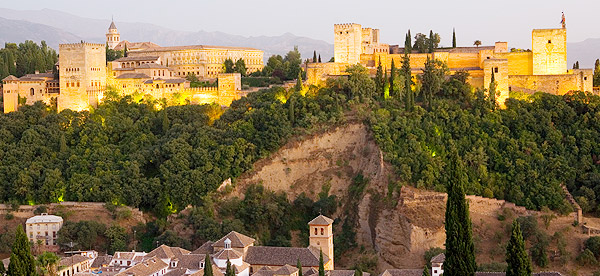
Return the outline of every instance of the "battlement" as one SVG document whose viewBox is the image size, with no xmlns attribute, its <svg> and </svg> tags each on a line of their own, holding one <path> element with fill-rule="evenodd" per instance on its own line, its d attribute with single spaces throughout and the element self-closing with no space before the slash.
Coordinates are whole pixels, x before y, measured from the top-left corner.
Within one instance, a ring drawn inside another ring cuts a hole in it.
<svg viewBox="0 0 600 276">
<path fill-rule="evenodd" d="M 104 48 L 105 46 L 105 44 L 94 43 L 82 42 L 78 42 L 80 43 L 75 43 L 59 44 L 59 51 L 60 49 L 69 48 L 81 48 L 86 46 L 93 47 L 100 47 Z"/>
<path fill-rule="evenodd" d="M 217 92 L 219 91 L 218 87 L 197 87 L 193 88 L 186 88 L 185 91 L 193 93 L 204 92 Z"/>
<path fill-rule="evenodd" d="M 344 23 L 340 24 L 334 24 L 334 31 L 345 30 L 356 28 L 358 28 L 362 29 L 362 27 L 360 24 L 354 23 Z"/>
</svg>

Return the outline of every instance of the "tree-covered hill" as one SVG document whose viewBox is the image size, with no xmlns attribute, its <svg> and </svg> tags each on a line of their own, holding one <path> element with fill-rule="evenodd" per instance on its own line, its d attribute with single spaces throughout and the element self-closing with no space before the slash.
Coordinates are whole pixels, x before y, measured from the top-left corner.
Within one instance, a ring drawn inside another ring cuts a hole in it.
<svg viewBox="0 0 600 276">
<path fill-rule="evenodd" d="M 0 202 L 16 201 L 34 203 L 56 202 L 62 200 L 109 202 L 139 207 L 162 216 L 180 210 L 189 204 L 198 205 L 205 194 L 214 190 L 227 178 L 235 178 L 252 167 L 253 163 L 278 149 L 291 137 L 317 126 L 326 126 L 343 121 L 344 112 L 351 110 L 365 118 L 385 156 L 394 166 L 403 185 L 410 185 L 442 191 L 449 180 L 447 153 L 453 143 L 467 166 L 469 178 L 467 193 L 505 199 L 536 210 L 544 206 L 561 211 L 570 210 L 559 184 L 565 183 L 586 211 L 596 211 L 600 186 L 598 169 L 600 129 L 599 97 L 579 92 L 558 96 L 540 93 L 522 100 L 510 99 L 505 110 L 495 108 L 482 91 L 473 92 L 463 73 L 445 77 L 442 65 L 431 63 L 425 74 L 429 77 L 417 81 L 408 94 L 401 71 L 395 74 L 393 93 L 381 79 L 372 80 L 361 66 L 350 67 L 350 77 L 331 80 L 322 88 L 285 89 L 277 88 L 256 92 L 235 102 L 223 112 L 219 106 L 173 106 L 162 109 L 162 102 L 149 100 L 135 101 L 130 97 L 106 102 L 90 112 L 64 111 L 58 114 L 42 104 L 22 107 L 20 111 L 0 116 Z"/>
<path fill-rule="evenodd" d="M 234 103 L 221 117 L 221 107 L 212 105 L 199 105 L 176 106 L 160 109 L 160 101 L 137 103 L 130 96 L 119 100 L 109 100 L 91 112 L 74 112 L 67 110 L 57 113 L 41 103 L 23 107 L 17 112 L 0 115 L 0 200 L 4 202 L 38 203 L 55 202 L 64 200 L 110 202 L 151 209 L 161 216 L 179 210 L 190 204 L 198 204 L 202 196 L 216 189 L 226 178 L 234 178 L 250 168 L 255 161 L 280 147 L 294 132 L 294 126 L 307 128 L 319 122 L 335 122 L 341 117 L 344 100 L 327 89 L 320 90 L 317 95 L 292 96 L 293 107 L 285 101 L 291 96 L 281 87 L 254 93 Z"/>
</svg>

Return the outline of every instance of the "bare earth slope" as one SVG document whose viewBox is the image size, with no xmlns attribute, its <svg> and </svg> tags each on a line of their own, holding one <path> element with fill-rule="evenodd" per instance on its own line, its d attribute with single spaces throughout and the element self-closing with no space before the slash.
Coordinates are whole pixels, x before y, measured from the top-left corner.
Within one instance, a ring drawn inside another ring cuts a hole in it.
<svg viewBox="0 0 600 276">
<path fill-rule="evenodd" d="M 431 247 L 444 247 L 445 236 L 444 221 L 446 194 L 420 190 L 406 186 L 402 187 L 399 192 L 388 193 L 388 183 L 395 180 L 393 169 L 383 159 L 383 155 L 371 136 L 367 127 L 360 123 L 348 123 L 325 132 L 291 142 L 270 157 L 256 163 L 253 170 L 239 177 L 235 182 L 235 190 L 228 196 L 241 196 L 248 185 L 258 183 L 274 191 L 285 191 L 291 201 L 303 192 L 314 200 L 324 184 L 331 184 L 330 194 L 335 194 L 341 202 L 345 202 L 349 185 L 357 174 L 361 173 L 370 180 L 365 192 L 358 205 L 357 243 L 368 251 L 374 252 L 377 257 L 377 269 L 379 273 L 388 268 L 422 268 L 424 264 L 423 253 Z M 551 236 L 556 232 L 562 232 L 567 241 L 567 249 L 571 254 L 567 265 L 562 265 L 557 257 L 549 253 L 556 252 L 556 241 L 552 241 L 548 251 L 551 258 L 549 267 L 545 268 L 534 267 L 534 271 L 557 270 L 565 273 L 576 271 L 581 275 L 586 275 L 586 269 L 576 267 L 573 263 L 587 235 L 583 234 L 581 228 L 572 226 L 573 216 L 557 216 L 546 230 L 538 212 L 532 211 L 504 201 L 473 196 L 468 195 L 478 264 L 504 262 L 504 248 L 509 236 L 507 231 L 513 219 L 519 216 L 534 215 L 538 217 L 539 228 Z M 336 269 L 349 268 L 356 262 L 359 251 L 346 253 L 336 264 Z M 506 219 L 499 221 L 499 214 L 506 214 Z M 335 217 L 341 216 L 342 208 L 338 208 L 338 213 Z"/>
</svg>

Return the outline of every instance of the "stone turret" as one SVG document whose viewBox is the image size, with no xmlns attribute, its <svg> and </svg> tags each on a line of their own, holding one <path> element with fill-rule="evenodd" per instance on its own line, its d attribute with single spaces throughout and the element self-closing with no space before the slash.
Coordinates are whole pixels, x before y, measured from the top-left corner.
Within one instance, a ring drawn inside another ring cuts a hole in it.
<svg viewBox="0 0 600 276">
<path fill-rule="evenodd" d="M 109 27 L 108 32 L 106 35 L 107 40 L 106 42 L 109 48 L 110 49 L 114 49 L 120 42 L 120 35 L 114 22 L 115 21 L 112 21 L 110 26 Z"/>
</svg>

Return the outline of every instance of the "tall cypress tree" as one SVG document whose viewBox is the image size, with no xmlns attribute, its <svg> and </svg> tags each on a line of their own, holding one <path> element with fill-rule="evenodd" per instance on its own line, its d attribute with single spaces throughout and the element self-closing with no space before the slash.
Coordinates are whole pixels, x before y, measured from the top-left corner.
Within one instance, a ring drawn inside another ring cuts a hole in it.
<svg viewBox="0 0 600 276">
<path fill-rule="evenodd" d="M 458 47 L 456 45 L 456 37 L 455 30 L 453 27 L 453 34 L 452 43 L 452 47 L 454 48 Z"/>
<path fill-rule="evenodd" d="M 444 276 L 471 276 L 475 275 L 476 267 L 473 238 L 472 240 L 472 227 L 469 212 L 469 207 L 465 197 L 464 188 L 468 181 L 468 177 L 463 163 L 454 144 L 451 144 L 449 155 L 449 163 L 447 173 L 450 177 L 447 180 L 446 189 L 448 194 L 445 218 L 446 240 L 446 256 L 444 264 Z"/>
<path fill-rule="evenodd" d="M 233 268 L 229 259 L 227 259 L 226 267 L 226 271 L 225 276 L 235 276 L 235 273 Z"/>
<path fill-rule="evenodd" d="M 411 54 L 412 52 L 412 47 L 413 49 L 412 42 L 412 38 L 410 28 L 408 31 L 408 53 Z"/>
<path fill-rule="evenodd" d="M 319 262 L 319 276 L 325 276 L 324 262 L 323 257 L 323 253 L 321 249 L 320 253 Z"/>
<path fill-rule="evenodd" d="M 526 250 L 525 245 L 519 223 L 515 220 L 513 223 L 512 228 L 511 237 L 506 250 L 506 261 L 508 265 L 507 268 L 506 276 L 532 276 L 532 265 Z"/>
<path fill-rule="evenodd" d="M 295 86 L 295 91 L 301 91 L 303 87 L 303 84 L 302 71 L 299 71 L 298 73 L 297 82 Z"/>
<path fill-rule="evenodd" d="M 424 269 L 423 270 L 422 276 L 430 276 L 429 269 L 427 265 L 426 265 Z"/>
<path fill-rule="evenodd" d="M 383 86 L 383 91 L 384 99 L 388 97 L 389 97 L 389 85 L 388 81 L 387 68 L 384 68 Z"/>
<path fill-rule="evenodd" d="M 356 268 L 353 276 L 363 276 L 363 273 L 361 269 L 360 268 Z"/>
<path fill-rule="evenodd" d="M 128 52 L 127 45 L 125 42 L 124 46 L 123 55 L 124 57 L 128 57 Z"/>
<path fill-rule="evenodd" d="M 213 273 L 212 262 L 209 254 L 206 254 L 205 257 L 204 274 L 203 276 L 213 276 Z"/>
<path fill-rule="evenodd" d="M 320 54 L 318 56 L 318 63 L 321 63 L 322 62 Z"/>
<path fill-rule="evenodd" d="M 494 110 L 496 106 L 497 102 L 496 101 L 496 93 L 497 84 L 495 80 L 495 76 L 494 71 L 492 68 L 491 82 L 490 80 L 489 91 L 489 98 L 491 106 L 491 109 Z"/>
<path fill-rule="evenodd" d="M 312 62 L 315 63 L 317 62 L 317 58 L 316 49 L 313 53 L 313 57 Z"/>
<path fill-rule="evenodd" d="M 430 32 L 428 42 L 428 51 L 429 53 L 433 53 L 434 49 L 434 41 L 433 32 L 431 29 Z"/>
<path fill-rule="evenodd" d="M 381 62 L 381 55 L 379 58 L 379 63 L 377 67 L 377 70 L 375 78 L 376 89 L 377 91 L 375 92 L 379 95 L 383 95 L 384 91 L 383 71 L 382 65 Z"/>
<path fill-rule="evenodd" d="M 600 59 L 597 59 L 595 63 L 593 79 L 593 86 L 600 86 Z"/>
<path fill-rule="evenodd" d="M 32 254 L 29 241 L 21 225 L 19 225 L 16 232 L 15 241 L 12 248 L 12 252 L 7 272 L 7 276 L 36 276 L 36 271 L 35 260 Z"/>
<path fill-rule="evenodd" d="M 409 53 L 405 53 L 403 58 L 402 61 L 402 66 L 401 71 L 404 77 L 405 82 L 404 85 L 405 110 L 410 111 L 413 109 L 414 105 L 414 95 L 411 87 L 412 83 L 411 75 L 410 58 L 408 54 Z"/>
<path fill-rule="evenodd" d="M 396 91 L 394 91 L 394 81 L 396 74 L 396 70 L 394 60 L 392 59 L 391 63 L 391 67 L 389 81 L 390 88 L 389 89 L 389 96 L 392 97 L 395 95 Z"/>
<path fill-rule="evenodd" d="M 297 262 L 298 275 L 301 276 L 303 275 L 302 266 L 301 262 L 300 261 L 298 257 Z"/>
</svg>

